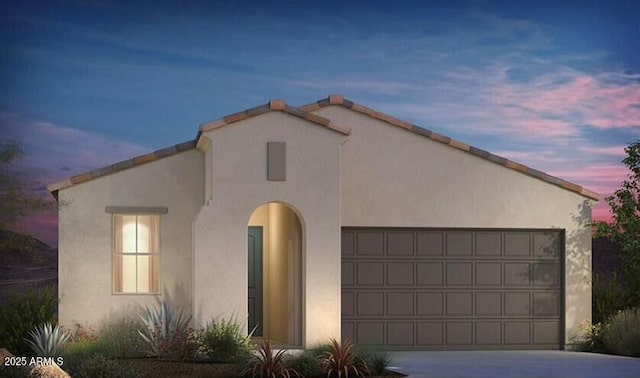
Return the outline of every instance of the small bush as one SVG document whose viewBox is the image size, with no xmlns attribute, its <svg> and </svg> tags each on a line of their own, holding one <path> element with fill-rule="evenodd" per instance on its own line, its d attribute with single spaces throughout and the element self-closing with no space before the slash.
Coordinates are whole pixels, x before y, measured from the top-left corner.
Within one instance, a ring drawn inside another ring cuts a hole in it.
<svg viewBox="0 0 640 378">
<path fill-rule="evenodd" d="M 174 360 L 184 360 L 192 354 L 193 349 L 192 338 L 193 330 L 188 327 L 191 320 L 191 315 L 185 316 L 182 309 L 172 309 L 165 300 L 162 300 L 159 307 L 147 307 L 140 316 L 144 326 L 142 330 L 137 331 L 147 345 L 147 354 L 150 356 L 164 358 Z"/>
<path fill-rule="evenodd" d="M 275 353 L 272 349 L 271 344 L 269 340 L 265 340 L 260 346 L 258 350 L 258 354 L 253 356 L 246 367 L 241 374 L 244 376 L 249 375 L 254 378 L 257 377 L 275 377 L 290 378 L 292 375 L 299 376 L 299 372 L 287 365 L 287 353 L 286 349 L 282 349 Z"/>
<path fill-rule="evenodd" d="M 294 369 L 303 377 L 318 377 L 322 376 L 322 367 L 315 354 L 311 351 L 306 351 L 296 356 L 292 356 L 287 360 L 289 366 Z"/>
<path fill-rule="evenodd" d="M 213 362 L 237 362 L 246 361 L 251 355 L 252 347 L 250 340 L 250 335 L 247 334 L 243 325 L 237 321 L 235 316 L 228 320 L 215 320 L 208 324 L 202 329 L 195 333 L 194 338 L 198 353 Z"/>
<path fill-rule="evenodd" d="M 44 323 L 49 322 L 55 323 L 55 314 L 57 303 L 57 289 L 55 285 L 50 285 L 40 289 L 28 285 L 23 295 L 19 295 L 15 292 L 11 293 L 2 306 L 0 306 L 0 340 L 2 340 L 3 346 L 16 355 L 28 355 L 31 351 L 29 347 L 24 341 L 30 331 L 36 327 Z"/>
<path fill-rule="evenodd" d="M 602 323 L 597 323 L 595 324 L 591 324 L 581 327 L 582 334 L 580 337 L 572 339 L 571 349 L 580 352 L 586 352 L 607 353 L 603 340 L 603 334 L 602 332 L 604 327 Z"/>
<path fill-rule="evenodd" d="M 64 360 L 64 364 L 63 368 L 68 371 L 72 371 L 76 367 L 91 357 L 98 354 L 104 355 L 101 344 L 97 341 L 72 341 L 66 343 L 61 350 L 60 353 Z"/>
<path fill-rule="evenodd" d="M 633 308 L 635 309 L 624 310 L 610 318 L 603 329 L 602 334 L 602 339 L 607 350 L 613 353 L 626 356 L 640 357 L 640 308 Z"/>
<path fill-rule="evenodd" d="M 36 327 L 32 330 L 29 333 L 30 338 L 24 340 L 31 349 L 35 356 L 51 357 L 55 357 L 59 355 L 60 347 L 68 340 L 70 335 L 61 330 L 56 324 L 55 328 L 51 323 L 48 322 Z"/>
<path fill-rule="evenodd" d="M 112 358 L 134 358 L 143 357 L 146 344 L 144 340 L 138 332 L 145 327 L 139 319 L 127 317 L 120 317 L 108 322 L 101 327 L 101 331 L 97 342 L 99 343 L 101 351 L 105 356 Z"/>
<path fill-rule="evenodd" d="M 67 366 L 66 361 L 65 362 L 65 369 L 75 378 L 127 378 L 138 377 L 142 374 L 121 361 L 112 360 L 101 354 L 93 354 L 75 366 Z"/>
<path fill-rule="evenodd" d="M 331 347 L 329 351 L 320 356 L 320 361 L 322 365 L 323 372 L 328 377 L 348 377 L 352 374 L 355 376 L 362 376 L 369 375 L 369 369 L 365 361 L 355 352 L 353 344 L 349 341 L 344 341 L 340 344 L 337 340 L 333 339 L 331 341 Z"/>
</svg>

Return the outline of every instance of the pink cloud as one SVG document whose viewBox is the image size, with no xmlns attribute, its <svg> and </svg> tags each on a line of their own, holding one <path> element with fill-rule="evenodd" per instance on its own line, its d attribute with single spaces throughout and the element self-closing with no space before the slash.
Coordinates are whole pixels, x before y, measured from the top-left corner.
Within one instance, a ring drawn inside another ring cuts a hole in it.
<svg viewBox="0 0 640 378">
<path fill-rule="evenodd" d="M 584 73 L 566 70 L 536 77 L 533 82 L 513 83 L 504 78 L 490 89 L 490 100 L 500 115 L 505 115 L 512 125 L 525 132 L 540 132 L 546 129 L 545 135 L 565 135 L 575 133 L 581 125 L 588 125 L 600 128 L 634 128 L 640 126 L 640 84 L 631 77 L 625 77 L 618 74 L 589 75 Z"/>
<path fill-rule="evenodd" d="M 627 146 L 621 145 L 617 146 L 602 147 L 588 146 L 579 146 L 579 150 L 590 154 L 603 155 L 619 156 L 620 157 L 626 156 L 625 147 Z"/>
<path fill-rule="evenodd" d="M 604 221 L 610 223 L 613 219 L 610 210 L 606 202 L 601 201 L 597 203 L 592 207 L 592 221 Z"/>
</svg>

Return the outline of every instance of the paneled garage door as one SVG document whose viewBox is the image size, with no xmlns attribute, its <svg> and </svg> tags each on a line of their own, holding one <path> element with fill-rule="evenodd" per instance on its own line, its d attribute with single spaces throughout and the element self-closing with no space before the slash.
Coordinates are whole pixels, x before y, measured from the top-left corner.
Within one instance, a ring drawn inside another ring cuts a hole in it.
<svg viewBox="0 0 640 378">
<path fill-rule="evenodd" d="M 388 348 L 433 350 L 456 349 L 558 349 L 562 347 L 563 323 L 562 277 L 563 267 L 563 233 L 556 230 L 511 230 L 368 228 L 342 228 L 342 337 L 354 340 L 356 344 L 384 346 Z"/>
</svg>

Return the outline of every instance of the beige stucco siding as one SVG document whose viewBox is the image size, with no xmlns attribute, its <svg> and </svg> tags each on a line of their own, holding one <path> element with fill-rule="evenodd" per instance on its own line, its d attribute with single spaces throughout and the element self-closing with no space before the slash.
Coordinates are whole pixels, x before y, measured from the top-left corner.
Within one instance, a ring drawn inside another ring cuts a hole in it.
<svg viewBox="0 0 640 378">
<path fill-rule="evenodd" d="M 247 226 L 251 215 L 261 204 L 277 201 L 287 204 L 296 212 L 302 225 L 303 252 L 303 343 L 308 346 L 340 335 L 340 168 L 341 144 L 346 136 L 281 112 L 270 112 L 202 134 L 211 141 L 211 185 L 212 199 L 198 215 L 195 224 L 194 286 L 195 290 L 194 312 L 196 321 L 202 323 L 214 317 L 236 315 L 241 319 L 247 318 Z M 286 142 L 286 181 L 267 181 L 266 170 L 267 142 Z"/>
<path fill-rule="evenodd" d="M 338 106 L 330 106 L 314 112 L 351 128 L 352 134 L 342 150 L 342 203 L 341 214 L 343 226 L 511 228 L 556 228 L 566 230 L 566 265 L 565 269 L 566 295 L 566 340 L 577 332 L 580 323 L 591 318 L 591 248 L 590 229 L 583 226 L 591 220 L 591 201 L 577 194 L 445 145 Z"/>
<path fill-rule="evenodd" d="M 160 253 L 161 265 L 160 284 L 162 289 L 176 304 L 190 308 L 192 299 L 191 271 L 192 267 L 192 222 L 202 205 L 203 193 L 203 157 L 199 150 L 191 150 L 64 189 L 59 191 L 60 203 L 69 203 L 59 211 L 59 270 L 60 324 L 69 327 L 78 322 L 84 326 L 99 327 L 106 317 L 137 309 L 137 305 L 152 304 L 157 299 L 156 295 L 112 294 L 112 262 L 113 244 L 112 215 L 105 211 L 105 206 L 127 206 L 136 207 L 153 206 L 168 207 L 168 213 L 160 216 Z"/>
</svg>

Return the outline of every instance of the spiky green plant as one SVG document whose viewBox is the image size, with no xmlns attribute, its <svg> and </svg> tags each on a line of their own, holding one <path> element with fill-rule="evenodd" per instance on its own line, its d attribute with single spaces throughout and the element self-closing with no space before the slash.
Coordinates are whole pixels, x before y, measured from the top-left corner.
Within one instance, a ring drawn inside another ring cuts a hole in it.
<svg viewBox="0 0 640 378">
<path fill-rule="evenodd" d="M 54 326 L 48 322 L 37 327 L 29 332 L 31 339 L 24 339 L 36 356 L 51 357 L 59 356 L 60 347 L 68 340 L 70 335 L 60 329 L 58 325 Z"/>
<path fill-rule="evenodd" d="M 336 339 L 331 339 L 331 344 L 330 349 L 319 357 L 323 369 L 323 373 L 327 375 L 327 377 L 349 377 L 351 373 L 355 376 L 364 376 L 369 374 L 369 369 L 367 364 L 356 352 L 352 343 L 348 339 L 340 343 Z"/>
<path fill-rule="evenodd" d="M 376 375 L 383 375 L 387 373 L 387 369 L 391 363 L 391 355 L 387 352 L 374 351 L 374 352 L 367 353 L 364 359 L 367 363 L 371 374 Z"/>
<path fill-rule="evenodd" d="M 286 361 L 287 353 L 286 349 L 281 349 L 275 353 L 272 348 L 269 340 L 265 340 L 260 346 L 258 350 L 258 354 L 253 357 L 241 374 L 242 376 L 249 375 L 254 378 L 258 377 L 279 378 L 289 378 L 293 375 L 299 377 L 299 373 L 293 368 L 288 366 Z"/>
<path fill-rule="evenodd" d="M 191 333 L 193 331 L 188 327 L 192 317 L 191 315 L 185 315 L 182 309 L 174 309 L 170 307 L 166 300 L 163 299 L 159 306 L 149 307 L 148 305 L 139 316 L 144 325 L 144 330 L 138 330 L 138 334 L 142 337 L 148 348 L 147 352 L 150 356 L 182 360 L 188 357 Z"/>
</svg>

